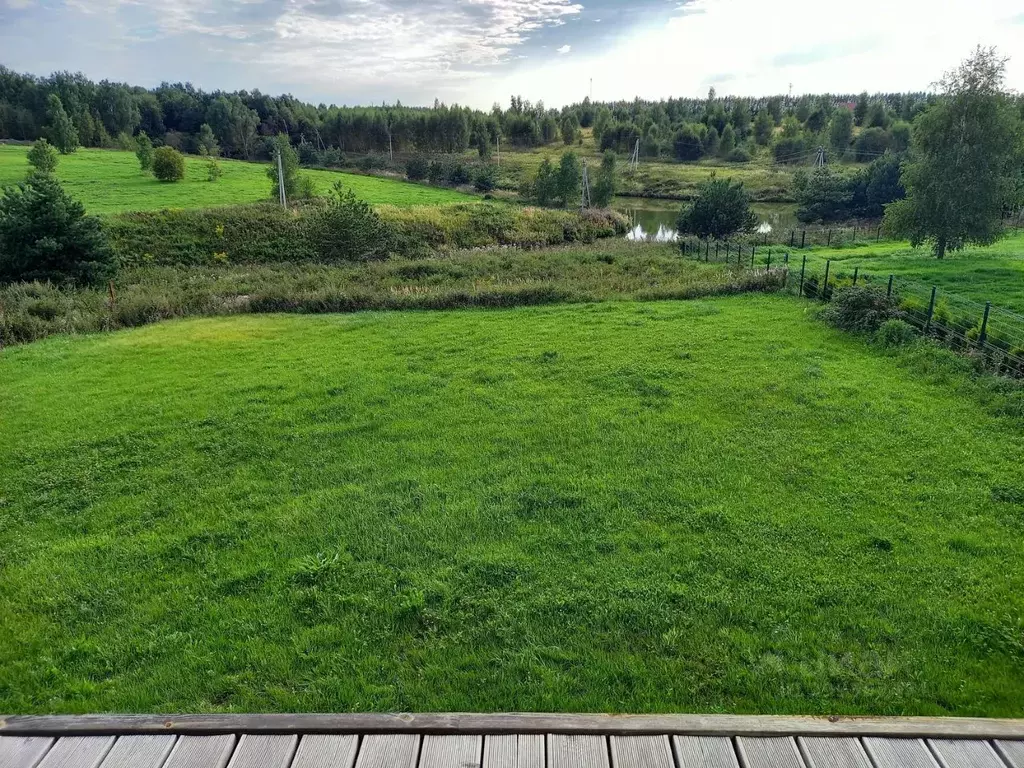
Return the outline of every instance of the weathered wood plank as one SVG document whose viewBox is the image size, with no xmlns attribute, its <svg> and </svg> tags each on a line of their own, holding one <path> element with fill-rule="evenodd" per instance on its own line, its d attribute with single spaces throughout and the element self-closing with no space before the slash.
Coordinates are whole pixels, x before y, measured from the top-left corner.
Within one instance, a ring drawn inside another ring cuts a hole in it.
<svg viewBox="0 0 1024 768">
<path fill-rule="evenodd" d="M 55 740 L 51 737 L 0 736 L 0 768 L 35 768 L 52 745 Z"/>
<path fill-rule="evenodd" d="M 298 735 L 250 734 L 243 734 L 240 739 L 227 768 L 289 768 L 292 758 L 295 753 L 298 740 Z"/>
<path fill-rule="evenodd" d="M 40 763 L 40 768 L 97 768 L 113 745 L 115 740 L 114 736 L 71 736 L 58 739 Z"/>
<path fill-rule="evenodd" d="M 75 735 L 129 733 L 300 733 L 304 732 L 376 734 L 383 733 L 439 733 L 520 734 L 555 733 L 586 734 L 663 734 L 768 736 L 827 735 L 983 739 L 1024 739 L 1024 720 L 969 718 L 808 717 L 798 716 L 548 714 L 514 713 L 506 714 L 272 714 L 250 715 L 179 715 L 175 716 L 131 715 L 44 716 L 26 715 L 0 716 L 0 734 L 33 735 Z"/>
<path fill-rule="evenodd" d="M 223 735 L 183 735 L 178 738 L 164 768 L 225 768 L 233 752 L 237 739 L 233 733 Z"/>
<path fill-rule="evenodd" d="M 937 763 L 922 739 L 915 739 L 873 737 L 866 737 L 863 741 L 866 750 L 877 768 L 937 768 Z"/>
<path fill-rule="evenodd" d="M 547 768 L 610 768 L 607 742 L 605 736 L 562 734 L 548 734 L 546 738 Z"/>
<path fill-rule="evenodd" d="M 292 768 L 352 768 L 355 761 L 358 745 L 358 736 L 349 734 L 307 734 L 302 737 L 292 764 Z"/>
<path fill-rule="evenodd" d="M 730 738 L 722 736 L 696 736 L 679 735 L 672 737 L 679 768 L 739 768 L 736 754 Z"/>
<path fill-rule="evenodd" d="M 929 744 L 934 752 L 938 762 L 942 768 L 1006 768 L 995 752 L 991 744 L 985 741 L 951 740 L 929 740 Z"/>
<path fill-rule="evenodd" d="M 419 750 L 421 736 L 412 734 L 388 734 L 386 735 L 369 735 L 363 738 L 356 763 L 356 768 L 415 768 Z"/>
<path fill-rule="evenodd" d="M 873 768 L 858 739 L 847 737 L 799 737 L 798 742 L 804 760 L 810 768 Z"/>
<path fill-rule="evenodd" d="M 1011 768 L 1024 768 L 1024 741 L 1011 741 L 1001 740 L 994 743 L 996 749 Z"/>
<path fill-rule="evenodd" d="M 611 764 L 613 768 L 675 768 L 672 753 L 672 748 L 667 735 L 639 735 L 637 736 L 610 736 L 610 742 Z"/>
<path fill-rule="evenodd" d="M 485 736 L 483 762 L 483 768 L 545 768 L 545 740 L 543 735 L 535 734 L 503 734 Z"/>
<path fill-rule="evenodd" d="M 797 747 L 795 740 L 791 737 L 742 737 L 737 739 L 737 748 L 742 765 L 746 768 L 804 768 L 804 764 Z"/>
<path fill-rule="evenodd" d="M 424 737 L 419 762 L 419 768 L 480 768 L 482 759 L 483 737 L 479 735 L 428 735 Z"/>
<path fill-rule="evenodd" d="M 173 735 L 128 735 L 119 737 L 104 759 L 101 768 L 161 768 L 172 749 L 177 738 Z"/>
</svg>

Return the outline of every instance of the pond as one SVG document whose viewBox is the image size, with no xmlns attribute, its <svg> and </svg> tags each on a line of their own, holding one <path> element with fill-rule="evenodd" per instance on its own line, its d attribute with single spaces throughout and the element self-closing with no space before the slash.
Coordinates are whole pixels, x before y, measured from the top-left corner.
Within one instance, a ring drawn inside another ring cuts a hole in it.
<svg viewBox="0 0 1024 768">
<path fill-rule="evenodd" d="M 618 197 L 613 201 L 612 207 L 624 213 L 630 218 L 631 228 L 625 239 L 655 242 L 674 242 L 677 238 L 676 221 L 681 208 L 684 203 L 679 201 L 644 198 Z M 784 231 L 800 227 L 795 215 L 796 204 L 788 203 L 755 203 L 750 206 L 759 219 L 758 232 L 765 233 Z"/>
</svg>

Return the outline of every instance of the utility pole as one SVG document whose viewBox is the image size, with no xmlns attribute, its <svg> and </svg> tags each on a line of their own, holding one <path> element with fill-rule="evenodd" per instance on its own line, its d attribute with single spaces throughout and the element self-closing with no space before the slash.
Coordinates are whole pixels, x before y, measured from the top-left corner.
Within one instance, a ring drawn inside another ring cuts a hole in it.
<svg viewBox="0 0 1024 768">
<path fill-rule="evenodd" d="M 582 167 L 582 189 L 581 210 L 591 207 L 591 199 L 588 175 L 588 172 L 586 160 L 583 160 Z"/>
<path fill-rule="evenodd" d="M 816 167 L 819 168 L 824 167 L 826 163 L 825 151 L 823 146 L 819 146 L 817 150 L 817 155 L 815 163 Z"/>
<path fill-rule="evenodd" d="M 500 136 L 496 136 L 496 163 L 500 168 Z"/>
<path fill-rule="evenodd" d="M 278 150 L 277 155 L 278 181 L 279 183 L 279 200 L 282 207 L 287 207 L 286 193 L 284 183 L 283 171 L 282 154 L 279 148 Z"/>
<path fill-rule="evenodd" d="M 629 162 L 629 170 L 634 171 L 638 170 L 639 156 L 639 151 L 640 139 L 638 138 L 635 144 L 634 149 Z"/>
<path fill-rule="evenodd" d="M 591 76 L 589 83 L 589 98 L 592 102 L 592 93 L 593 79 Z"/>
</svg>

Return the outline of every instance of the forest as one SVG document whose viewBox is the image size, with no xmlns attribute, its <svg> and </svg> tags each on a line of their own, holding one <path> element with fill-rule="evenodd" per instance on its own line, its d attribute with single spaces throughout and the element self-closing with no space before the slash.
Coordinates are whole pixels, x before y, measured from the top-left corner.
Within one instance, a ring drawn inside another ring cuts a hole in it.
<svg viewBox="0 0 1024 768">
<path fill-rule="evenodd" d="M 761 151 L 780 164 L 807 161 L 824 145 L 837 160 L 846 156 L 862 163 L 908 147 L 911 121 L 936 98 L 926 93 L 828 94 L 750 98 L 717 95 L 713 88 L 706 98 L 673 98 L 657 101 L 580 102 L 556 109 L 512 95 L 507 108 L 495 104 L 489 112 L 436 102 L 431 107 L 313 105 L 288 94 L 273 96 L 258 91 L 203 91 L 188 83 L 164 83 L 152 89 L 107 81 L 94 82 L 81 73 L 57 72 L 45 77 L 18 73 L 0 65 L 0 139 L 32 141 L 46 134 L 56 96 L 77 132 L 79 142 L 86 147 L 123 147 L 124 137 L 144 133 L 157 145 L 167 145 L 186 152 L 198 152 L 206 134 L 214 136 L 224 156 L 243 159 L 267 159 L 271 150 L 264 139 L 286 133 L 307 163 L 331 165 L 329 152 L 378 153 L 458 153 L 474 147 L 484 157 L 503 148 L 531 148 L 559 142 L 571 145 L 580 141 L 580 128 L 591 128 L 600 148 L 666 160 L 691 161 L 710 156 L 743 163 Z"/>
</svg>

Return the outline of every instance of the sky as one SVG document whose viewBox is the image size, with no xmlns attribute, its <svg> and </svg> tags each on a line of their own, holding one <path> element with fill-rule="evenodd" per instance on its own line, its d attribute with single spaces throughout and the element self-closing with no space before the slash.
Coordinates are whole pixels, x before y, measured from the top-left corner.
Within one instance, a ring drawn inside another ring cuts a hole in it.
<svg viewBox="0 0 1024 768">
<path fill-rule="evenodd" d="M 792 93 L 926 90 L 977 45 L 994 45 L 1009 56 L 1007 85 L 1024 92 L 1024 0 L 859 0 L 854 4 L 825 0 L 0 0 L 0 65 L 42 76 L 56 70 L 81 71 L 94 80 L 107 79 L 151 87 L 163 82 L 190 82 L 206 90 L 258 89 L 270 94 L 289 93 L 313 103 L 429 105 L 438 99 L 486 109 L 514 94 L 555 107 L 591 96 L 596 100 L 705 96 L 712 85 L 719 94 L 760 95 Z"/>
</svg>

